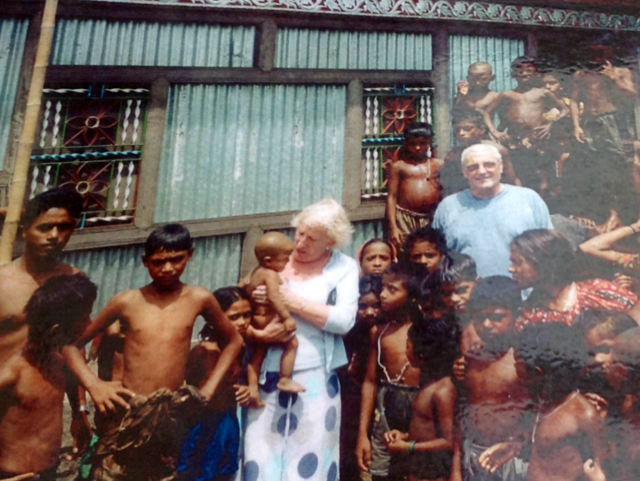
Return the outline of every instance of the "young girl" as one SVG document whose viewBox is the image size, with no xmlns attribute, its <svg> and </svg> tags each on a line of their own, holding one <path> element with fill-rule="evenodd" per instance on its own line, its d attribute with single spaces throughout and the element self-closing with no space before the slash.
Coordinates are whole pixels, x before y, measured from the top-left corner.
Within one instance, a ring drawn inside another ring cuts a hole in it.
<svg viewBox="0 0 640 481">
<path fill-rule="evenodd" d="M 240 438 L 240 431 L 236 405 L 245 406 L 249 403 L 249 386 L 237 385 L 242 369 L 239 357 L 228 372 L 208 406 L 209 412 L 203 420 L 191 429 L 182 447 L 178 464 L 178 480 L 190 481 L 227 480 L 233 479 L 238 469 Z M 201 341 L 190 353 L 187 369 L 187 383 L 199 387 L 205 382 L 217 363 L 223 348 L 224 337 L 211 326 L 205 325 L 199 334 Z M 217 290 L 213 293 L 221 308 L 243 338 L 252 316 L 251 306 L 244 290 L 236 287 L 229 287 Z"/>
<path fill-rule="evenodd" d="M 361 270 L 362 276 L 381 275 L 391 263 L 396 261 L 397 253 L 395 247 L 387 240 L 379 238 L 374 238 L 364 243 L 358 250 L 357 257 Z"/>
</svg>

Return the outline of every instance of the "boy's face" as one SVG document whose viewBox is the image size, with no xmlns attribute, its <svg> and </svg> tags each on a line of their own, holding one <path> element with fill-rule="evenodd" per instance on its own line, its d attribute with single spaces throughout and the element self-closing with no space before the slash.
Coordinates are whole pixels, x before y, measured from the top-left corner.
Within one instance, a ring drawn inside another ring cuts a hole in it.
<svg viewBox="0 0 640 481">
<path fill-rule="evenodd" d="M 498 337 L 511 331 L 513 327 L 513 316 L 511 312 L 508 308 L 501 306 L 490 306 L 480 309 L 474 310 L 471 315 L 471 320 L 478 335 L 484 340 L 486 340 Z"/>
<path fill-rule="evenodd" d="M 510 251 L 510 260 L 511 264 L 508 270 L 512 275 L 513 280 L 517 283 L 520 289 L 526 289 L 532 287 L 535 283 L 537 279 L 537 272 L 534 266 L 526 259 L 512 248 Z"/>
<path fill-rule="evenodd" d="M 521 64 L 516 68 L 514 72 L 514 76 L 516 80 L 519 85 L 529 84 L 538 74 L 536 67 L 532 64 Z"/>
<path fill-rule="evenodd" d="M 472 292 L 475 285 L 475 280 L 473 281 L 463 281 L 456 283 L 454 287 L 454 291 L 451 296 L 451 299 L 456 312 L 461 313 L 465 313 L 467 309 L 468 302 Z"/>
<path fill-rule="evenodd" d="M 404 145 L 406 151 L 410 159 L 416 161 L 420 161 L 424 160 L 428 158 L 428 153 L 431 146 L 431 139 L 421 136 L 415 137 L 405 140 Z"/>
<path fill-rule="evenodd" d="M 31 225 L 23 230 L 22 236 L 26 244 L 26 250 L 29 256 L 36 259 L 49 260 L 57 259 L 69 240 L 75 228 L 75 221 L 66 209 L 62 208 L 51 208 L 37 217 Z"/>
<path fill-rule="evenodd" d="M 617 389 L 621 387 L 627 382 L 628 374 L 628 369 L 626 365 L 617 358 L 615 350 L 615 343 L 612 341 L 600 344 L 600 345 L 592 350 L 594 353 L 594 362 L 600 369 L 607 382 L 612 388 Z"/>
<path fill-rule="evenodd" d="M 149 256 L 143 256 L 143 264 L 148 269 L 150 277 L 155 285 L 162 288 L 169 288 L 174 286 L 180 282 L 180 278 L 184 271 L 188 262 L 191 258 L 193 253 L 193 249 L 188 250 L 174 251 L 157 251 Z"/>
<path fill-rule="evenodd" d="M 293 248 L 289 249 L 272 256 L 268 256 L 264 258 L 262 262 L 263 266 L 274 271 L 278 272 L 282 272 L 285 268 L 289 261 Z"/>
<path fill-rule="evenodd" d="M 555 94 L 559 93 L 561 89 L 561 85 L 559 81 L 555 76 L 551 75 L 544 75 L 542 79 L 543 84 L 545 89 Z"/>
<path fill-rule="evenodd" d="M 434 272 L 441 258 L 441 254 L 438 250 L 435 245 L 428 241 L 422 240 L 417 240 L 409 250 L 409 259 L 411 263 L 423 265 L 427 270 L 429 274 Z"/>
<path fill-rule="evenodd" d="M 364 275 L 381 275 L 391 263 L 391 252 L 389 247 L 381 241 L 368 245 L 362 257 L 361 267 Z"/>
<path fill-rule="evenodd" d="M 381 310 L 386 313 L 392 312 L 403 307 L 406 303 L 408 298 L 408 291 L 402 280 L 390 275 L 383 275 L 383 288 L 380 296 Z"/>
<path fill-rule="evenodd" d="M 484 136 L 485 132 L 484 128 L 479 126 L 471 120 L 461 120 L 454 125 L 454 135 L 458 142 L 464 146 L 470 146 L 474 144 Z"/>
<path fill-rule="evenodd" d="M 241 336 L 244 337 L 247 329 L 251 320 L 252 314 L 251 306 L 249 301 L 245 299 L 240 299 L 232 304 L 225 312 L 226 315 Z"/>
<path fill-rule="evenodd" d="M 372 292 L 368 292 L 360 297 L 358 302 L 357 321 L 369 327 L 373 327 L 376 323 L 381 314 L 381 305 L 380 298 Z"/>
<path fill-rule="evenodd" d="M 467 77 L 467 81 L 471 89 L 482 88 L 482 89 L 487 88 L 490 83 L 496 78 L 492 73 L 492 69 L 488 66 L 475 66 L 469 69 Z"/>
</svg>

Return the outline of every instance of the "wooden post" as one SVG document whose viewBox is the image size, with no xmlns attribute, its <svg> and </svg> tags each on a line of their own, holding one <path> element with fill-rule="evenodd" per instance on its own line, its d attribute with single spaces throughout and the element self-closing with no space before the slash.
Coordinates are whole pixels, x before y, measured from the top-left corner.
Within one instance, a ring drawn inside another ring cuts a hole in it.
<svg viewBox="0 0 640 481">
<path fill-rule="evenodd" d="M 46 0 L 43 14 L 39 41 L 28 96 L 23 129 L 18 148 L 14 170 L 10 186 L 9 199 L 6 219 L 4 224 L 0 241 L 0 264 L 5 264 L 11 262 L 14 244 L 17 233 L 26 186 L 31 154 L 36 132 L 38 118 L 40 109 L 42 94 L 55 25 L 55 19 L 58 4 L 58 0 Z"/>
</svg>

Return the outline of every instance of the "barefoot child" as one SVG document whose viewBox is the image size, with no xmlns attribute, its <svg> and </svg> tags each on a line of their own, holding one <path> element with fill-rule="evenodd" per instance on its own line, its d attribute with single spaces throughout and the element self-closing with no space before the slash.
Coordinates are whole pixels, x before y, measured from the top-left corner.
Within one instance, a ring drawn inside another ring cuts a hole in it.
<svg viewBox="0 0 640 481">
<path fill-rule="evenodd" d="M 251 274 L 247 288 L 249 297 L 258 286 L 266 286 L 268 304 L 258 304 L 254 305 L 253 326 L 258 329 L 263 329 L 271 322 L 282 322 L 288 331 L 293 333 L 296 329 L 296 324 L 284 304 L 280 295 L 279 287 L 283 282 L 279 275 L 285 268 L 294 249 L 294 242 L 284 234 L 277 232 L 269 232 L 260 238 L 255 247 L 255 254 L 260 264 Z M 281 391 L 293 393 L 305 391 L 304 387 L 292 380 L 292 376 L 298 343 L 295 336 L 285 343 L 280 364 L 280 378 L 276 387 Z M 256 345 L 248 369 L 248 381 L 251 394 L 251 405 L 256 408 L 265 406 L 260 399 L 258 389 L 258 379 L 262 362 L 266 354 L 266 346 Z"/>
<path fill-rule="evenodd" d="M 456 391 L 451 378 L 451 368 L 454 360 L 458 355 L 459 331 L 453 317 L 437 319 L 425 319 L 411 325 L 407 342 L 407 354 L 412 366 L 421 370 L 422 386 L 413 403 L 413 414 L 408 433 L 394 430 L 384 434 L 388 449 L 395 458 L 400 458 L 399 465 L 401 473 L 408 474 L 408 481 L 444 481 L 449 479 L 452 461 L 454 408 L 456 400 Z"/>
<path fill-rule="evenodd" d="M 370 332 L 370 349 L 366 373 L 361 392 L 361 406 L 356 453 L 358 464 L 361 470 L 372 474 L 374 479 L 390 479 L 389 474 L 391 459 L 385 444 L 384 433 L 396 429 L 407 433 L 413 412 L 411 406 L 419 388 L 420 370 L 411 366 L 407 357 L 407 347 L 408 331 L 411 325 L 413 310 L 409 286 L 412 281 L 410 267 L 404 264 L 392 264 L 383 275 L 383 288 L 380 295 L 381 307 L 387 322 L 376 326 Z M 369 437 L 369 429 L 372 418 L 371 441 Z"/>
<path fill-rule="evenodd" d="M 207 411 L 196 425 L 190 429 L 183 443 L 178 463 L 178 480 L 189 481 L 230 481 L 238 470 L 240 442 L 240 428 L 238 420 L 237 406 L 246 406 L 249 401 L 249 388 L 238 384 L 242 369 L 241 358 L 237 357 L 227 372 L 214 399 L 207 405 Z M 226 341 L 215 327 L 205 324 L 199 335 L 201 342 L 191 350 L 187 367 L 187 383 L 197 387 L 202 387 L 218 362 Z M 225 314 L 240 334 L 244 336 L 252 316 L 251 306 L 245 291 L 235 286 L 216 290 L 213 294 Z"/>
<path fill-rule="evenodd" d="M 86 328 L 97 291 L 97 287 L 81 274 L 52 277 L 34 292 L 25 309 L 25 322 L 29 327 L 27 343 L 21 351 L 5 362 L 0 370 L 0 403 L 3 407 L 0 422 L 0 478 L 4 479 L 24 473 L 39 473 L 39 480 L 55 480 L 63 434 L 63 399 L 65 392 L 64 360 L 58 351 L 64 346 L 72 342 Z"/>
<path fill-rule="evenodd" d="M 146 241 L 142 260 L 153 282 L 142 288 L 125 291 L 115 295 L 87 329 L 74 346 L 67 346 L 64 351 L 69 366 L 87 389 L 101 414 L 105 416 L 104 427 L 94 456 L 92 478 L 98 480 L 106 476 L 124 480 L 161 479 L 175 474 L 175 461 L 180 448 L 181 419 L 193 404 L 199 404 L 198 393 L 192 388 L 184 387 L 193 326 L 197 317 L 202 315 L 208 325 L 215 326 L 229 340 L 215 367 L 199 391 L 204 399 L 210 400 L 242 347 L 242 338 L 221 310 L 214 296 L 206 288 L 183 285 L 180 278 L 193 254 L 193 241 L 188 230 L 180 224 L 168 224 L 153 231 Z M 124 372 L 121 385 L 114 385 L 100 380 L 87 366 L 80 349 L 95 336 L 105 330 L 118 319 L 126 333 L 123 350 Z M 129 404 L 122 399 L 122 395 L 133 396 Z"/>
<path fill-rule="evenodd" d="M 439 179 L 439 171 L 442 164 L 441 160 L 429 157 L 432 148 L 433 130 L 432 125 L 425 123 L 416 123 L 406 127 L 403 133 L 404 137 L 404 150 L 406 157 L 391 164 L 389 178 L 386 211 L 390 241 L 399 249 L 402 245 L 407 235 L 421 227 L 428 226 L 431 222 L 436 208 L 441 199 Z"/>
</svg>

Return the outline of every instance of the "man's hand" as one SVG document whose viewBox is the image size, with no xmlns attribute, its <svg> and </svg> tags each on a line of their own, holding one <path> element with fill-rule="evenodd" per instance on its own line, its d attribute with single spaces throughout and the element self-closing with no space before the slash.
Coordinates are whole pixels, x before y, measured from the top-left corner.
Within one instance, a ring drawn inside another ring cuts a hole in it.
<svg viewBox="0 0 640 481">
<path fill-rule="evenodd" d="M 356 448 L 356 458 L 358 466 L 360 470 L 365 472 L 369 472 L 369 468 L 372 461 L 372 457 L 371 444 L 369 440 L 366 436 L 359 436 L 357 441 Z"/>
<path fill-rule="evenodd" d="M 244 407 L 249 404 L 251 395 L 249 387 L 242 385 L 234 384 L 233 387 L 235 391 L 235 399 L 238 406 Z"/>
<path fill-rule="evenodd" d="M 453 375 L 456 380 L 462 382 L 465 380 L 466 372 L 466 360 L 464 356 L 462 356 L 454 361 L 453 368 Z"/>
<path fill-rule="evenodd" d="M 294 319 L 290 317 L 285 319 L 283 323 L 287 333 L 294 333 L 297 329 L 297 325 Z"/>
<path fill-rule="evenodd" d="M 89 420 L 86 412 L 78 412 L 72 420 L 70 428 L 70 432 L 72 436 L 72 449 L 71 454 L 66 456 L 66 460 L 70 461 L 82 454 L 87 450 L 93 434 Z"/>
<path fill-rule="evenodd" d="M 577 141 L 581 143 L 584 143 L 585 141 L 585 135 L 584 130 L 580 127 L 576 127 L 574 130 L 574 135 Z"/>
<path fill-rule="evenodd" d="M 546 139 L 550 137 L 550 133 L 552 125 L 553 124 L 545 124 L 534 129 L 534 134 L 535 138 L 540 139 Z"/>
<path fill-rule="evenodd" d="M 468 94 L 469 90 L 469 85 L 467 81 L 458 81 L 456 85 L 457 89 L 457 93 L 460 95 L 465 96 Z"/>
<path fill-rule="evenodd" d="M 494 473 L 503 465 L 519 454 L 522 446 L 522 444 L 518 442 L 505 442 L 496 444 L 485 450 L 480 456 L 478 460 L 482 468 L 492 473 Z"/>
<path fill-rule="evenodd" d="M 101 380 L 90 387 L 86 387 L 98 411 L 103 414 L 116 411 L 116 404 L 125 409 L 129 409 L 129 405 L 122 396 L 129 398 L 133 397 L 136 394 L 128 389 L 124 388 L 120 382 L 106 382 Z"/>
</svg>

